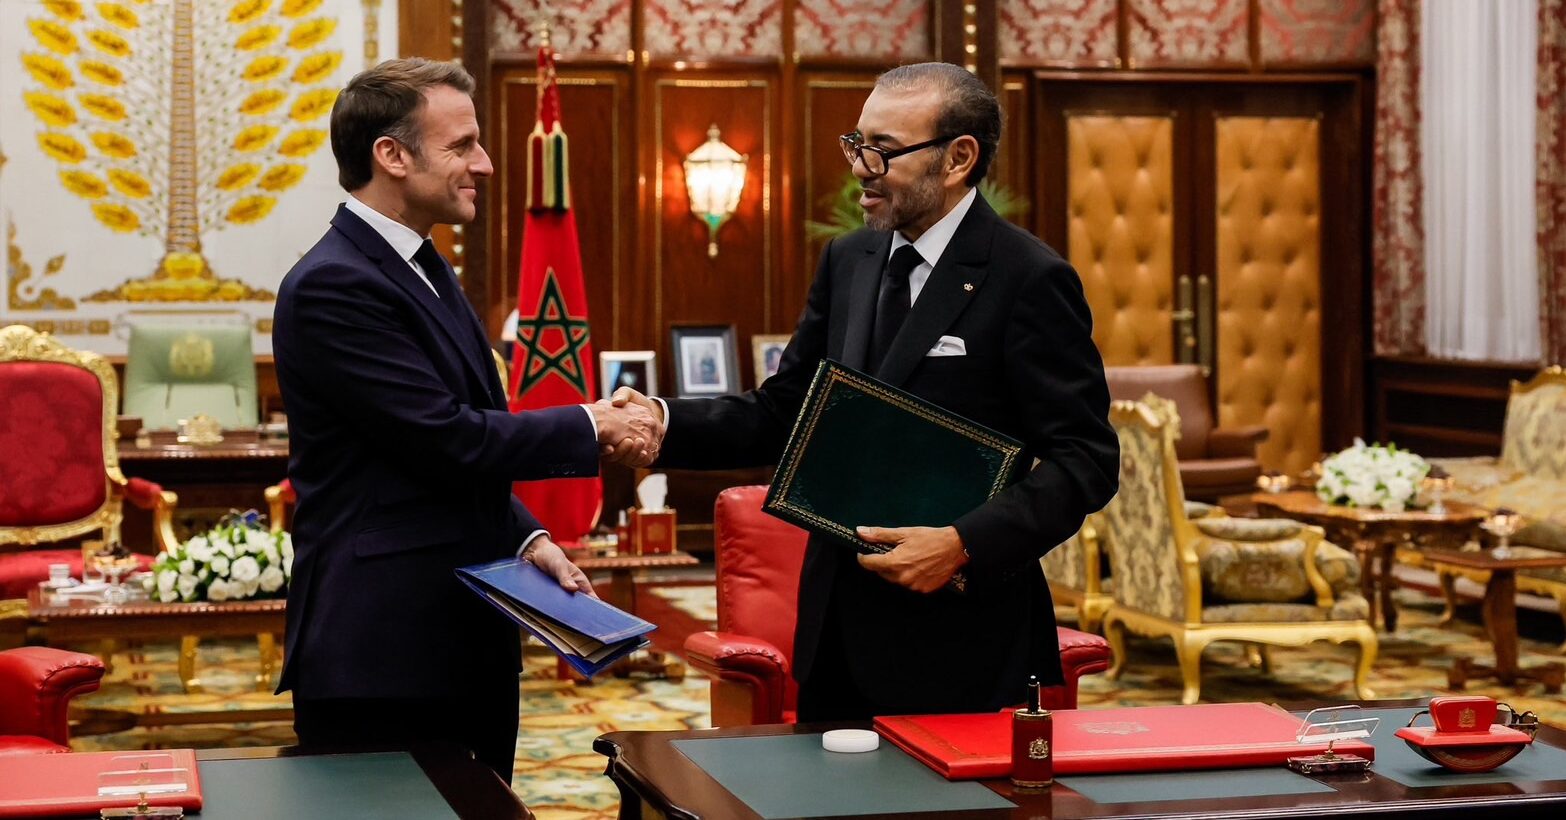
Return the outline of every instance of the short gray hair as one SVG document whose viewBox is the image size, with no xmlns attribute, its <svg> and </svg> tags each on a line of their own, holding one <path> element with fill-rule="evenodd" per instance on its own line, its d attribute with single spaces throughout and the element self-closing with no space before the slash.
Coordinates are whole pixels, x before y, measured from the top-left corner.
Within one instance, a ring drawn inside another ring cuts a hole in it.
<svg viewBox="0 0 1566 820">
<path fill-rule="evenodd" d="M 936 136 L 973 136 L 978 143 L 979 155 L 965 182 L 970 187 L 976 186 L 985 176 L 997 152 L 1003 125 L 1003 116 L 997 98 L 975 75 L 960 67 L 949 63 L 928 62 L 895 67 L 877 77 L 876 87 L 895 92 L 910 92 L 935 89 L 941 97 L 941 107 L 935 123 Z"/>
<path fill-rule="evenodd" d="M 438 62 L 416 57 L 385 61 L 353 77 L 336 99 L 330 117 L 331 147 L 338 164 L 340 185 L 349 192 L 357 191 L 371 181 L 373 173 L 372 151 L 374 143 L 383 135 L 402 143 L 417 158 L 421 157 L 420 144 L 422 138 L 416 114 L 425 104 L 425 91 L 443 84 L 471 96 L 475 89 L 475 80 L 463 67 L 453 62 Z"/>
</svg>

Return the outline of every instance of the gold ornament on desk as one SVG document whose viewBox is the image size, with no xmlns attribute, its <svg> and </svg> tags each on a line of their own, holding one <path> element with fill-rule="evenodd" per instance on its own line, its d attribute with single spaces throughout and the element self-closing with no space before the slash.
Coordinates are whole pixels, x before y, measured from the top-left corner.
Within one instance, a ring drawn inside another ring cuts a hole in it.
<svg viewBox="0 0 1566 820">
<path fill-rule="evenodd" d="M 1427 511 L 1433 514 L 1440 515 L 1447 513 L 1442 496 L 1453 488 L 1455 484 L 1454 478 L 1444 470 L 1437 466 L 1432 465 L 1430 471 L 1421 483 L 1421 487 L 1429 501 Z"/>
<path fill-rule="evenodd" d="M 177 438 L 178 443 L 202 446 L 208 446 L 217 444 L 223 441 L 222 428 L 220 423 L 212 417 L 205 414 L 197 414 L 190 419 L 179 421 L 179 434 Z"/>
<path fill-rule="evenodd" d="M 1286 473 L 1265 472 L 1257 477 L 1256 482 L 1257 487 L 1264 492 L 1272 494 L 1282 493 L 1290 488 L 1292 481 Z"/>
</svg>

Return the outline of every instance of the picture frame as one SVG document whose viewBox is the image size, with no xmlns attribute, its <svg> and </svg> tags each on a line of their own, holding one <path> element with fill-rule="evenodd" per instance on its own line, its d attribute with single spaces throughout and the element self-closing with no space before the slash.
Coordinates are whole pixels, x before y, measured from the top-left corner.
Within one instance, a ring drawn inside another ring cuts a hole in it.
<svg viewBox="0 0 1566 820">
<path fill-rule="evenodd" d="M 683 398 L 713 396 L 739 393 L 740 388 L 734 325 L 676 325 L 671 327 L 671 352 L 675 377 L 676 396 Z"/>
<path fill-rule="evenodd" d="M 755 382 L 758 386 L 776 373 L 784 350 L 792 337 L 790 334 L 757 334 L 752 336 L 751 342 Z"/>
<path fill-rule="evenodd" d="M 609 398 L 619 386 L 629 386 L 647 396 L 657 396 L 656 353 L 651 350 L 635 350 L 631 351 L 600 351 L 599 356 L 599 376 L 602 398 Z"/>
</svg>

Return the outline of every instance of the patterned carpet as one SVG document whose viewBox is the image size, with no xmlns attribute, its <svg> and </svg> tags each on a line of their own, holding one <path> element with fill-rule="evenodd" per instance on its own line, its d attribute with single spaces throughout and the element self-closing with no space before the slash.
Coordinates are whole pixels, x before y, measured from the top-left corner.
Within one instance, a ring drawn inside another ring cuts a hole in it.
<svg viewBox="0 0 1566 820">
<path fill-rule="evenodd" d="M 617 730 L 673 730 L 707 726 L 708 684 L 695 673 L 680 681 L 604 678 L 590 685 L 556 679 L 553 657 L 530 646 L 523 679 L 522 715 L 513 788 L 541 819 L 613 818 L 618 797 L 590 743 L 601 733 Z M 119 653 L 101 691 L 78 700 L 87 717 L 72 740 L 74 748 L 86 750 L 278 745 L 294 742 L 289 723 L 255 718 L 288 705 L 288 698 L 253 691 L 257 660 L 253 641 L 211 641 L 203 644 L 198 670 L 208 685 L 208 694 L 188 695 L 178 692 L 175 643 L 151 643 Z M 1445 693 L 1445 669 L 1454 657 L 1492 658 L 1473 608 L 1462 610 L 1460 620 L 1449 628 L 1437 626 L 1440 604 L 1417 592 L 1399 591 L 1401 624 L 1397 635 L 1383 637 L 1371 684 L 1382 697 L 1415 697 Z M 1319 644 L 1305 649 L 1274 649 L 1271 678 L 1246 665 L 1242 649 L 1220 644 L 1208 650 L 1203 667 L 1203 700 L 1280 702 L 1351 697 L 1349 686 L 1354 650 Z M 1127 674 L 1118 682 L 1097 674 L 1082 681 L 1082 707 L 1177 703 L 1181 683 L 1170 643 L 1132 638 Z M 657 645 L 670 649 L 713 618 L 713 589 L 705 584 L 655 588 L 640 601 L 644 614 L 661 625 Z M 1562 636 L 1559 618 L 1523 613 L 1523 664 L 1561 659 L 1554 651 Z M 1566 699 L 1542 694 L 1536 685 L 1521 694 L 1482 682 L 1468 689 L 1538 712 L 1546 722 L 1566 729 Z M 229 722 L 192 724 L 182 722 L 211 712 L 203 719 Z M 125 728 L 136 718 L 147 725 Z"/>
</svg>

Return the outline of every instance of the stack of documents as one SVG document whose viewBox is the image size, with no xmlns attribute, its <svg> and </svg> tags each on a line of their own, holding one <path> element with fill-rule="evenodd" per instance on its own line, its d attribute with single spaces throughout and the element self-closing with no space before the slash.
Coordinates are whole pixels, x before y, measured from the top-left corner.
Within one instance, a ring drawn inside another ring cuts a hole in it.
<svg viewBox="0 0 1566 820">
<path fill-rule="evenodd" d="M 458 577 L 483 598 L 551 648 L 581 674 L 590 677 L 623 656 L 648 645 L 646 635 L 655 629 L 655 625 L 590 596 L 563 590 L 556 579 L 520 558 L 510 558 L 456 570 Z"/>
</svg>

